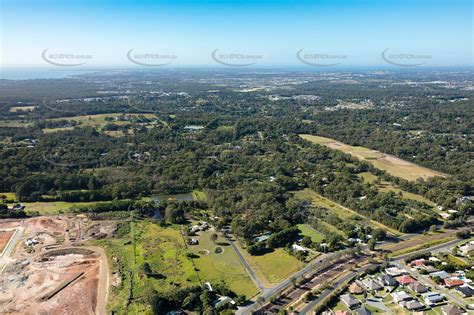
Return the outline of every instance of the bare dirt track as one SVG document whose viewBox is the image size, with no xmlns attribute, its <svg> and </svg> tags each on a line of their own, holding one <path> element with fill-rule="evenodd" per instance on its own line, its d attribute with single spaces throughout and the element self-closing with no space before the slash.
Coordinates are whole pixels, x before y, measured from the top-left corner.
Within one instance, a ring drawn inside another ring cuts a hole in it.
<svg viewBox="0 0 474 315">
<path fill-rule="evenodd" d="M 15 232 L 11 230 L 5 231 L 1 231 L 0 229 L 0 254 L 2 253 L 8 243 L 10 239 L 14 233 Z"/>
<path fill-rule="evenodd" d="M 106 314 L 106 308 L 109 286 L 109 272 L 107 258 L 102 248 L 82 244 L 87 240 L 109 236 L 116 230 L 113 222 L 103 221 L 93 222 L 83 217 L 68 216 L 70 217 L 39 217 L 15 222 L 1 223 L 0 228 L 10 228 L 22 225 L 25 229 L 13 252 L 8 259 L 8 263 L 0 276 L 0 314 Z M 25 240 L 36 240 L 36 245 L 30 246 L 26 245 Z"/>
</svg>

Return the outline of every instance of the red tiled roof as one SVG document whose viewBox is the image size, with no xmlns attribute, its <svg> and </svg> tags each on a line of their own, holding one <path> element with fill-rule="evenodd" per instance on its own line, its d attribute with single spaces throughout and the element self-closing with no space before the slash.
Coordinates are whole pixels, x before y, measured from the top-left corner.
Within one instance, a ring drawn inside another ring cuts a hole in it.
<svg viewBox="0 0 474 315">
<path fill-rule="evenodd" d="M 406 285 L 412 283 L 416 282 L 415 281 L 414 279 L 409 276 L 405 275 L 404 276 L 400 276 L 396 278 L 397 282 L 401 284 Z"/>
<path fill-rule="evenodd" d="M 454 279 L 446 278 L 448 279 L 444 279 L 445 284 L 449 287 L 459 286 L 464 284 L 464 281 L 463 281 L 459 279 Z"/>
<path fill-rule="evenodd" d="M 335 313 L 335 315 L 350 315 L 350 313 L 346 311 L 341 310 L 337 310 Z"/>
</svg>

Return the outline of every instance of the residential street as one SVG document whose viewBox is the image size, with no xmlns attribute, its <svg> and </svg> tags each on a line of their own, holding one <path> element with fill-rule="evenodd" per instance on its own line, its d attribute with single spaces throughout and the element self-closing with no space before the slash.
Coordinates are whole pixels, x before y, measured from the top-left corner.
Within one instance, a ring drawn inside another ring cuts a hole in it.
<svg viewBox="0 0 474 315">
<path fill-rule="evenodd" d="M 467 303 L 461 299 L 441 286 L 438 286 L 429 276 L 420 274 L 418 270 L 414 270 L 406 266 L 401 263 L 402 260 L 416 254 L 426 253 L 430 252 L 435 253 L 448 249 L 464 241 L 463 239 L 457 239 L 444 244 L 443 244 L 427 249 L 400 256 L 390 262 L 400 268 L 406 269 L 414 278 L 419 280 L 423 285 L 433 288 L 436 288 L 436 290 L 444 294 L 447 298 L 452 300 L 461 306 L 463 306 Z"/>
</svg>

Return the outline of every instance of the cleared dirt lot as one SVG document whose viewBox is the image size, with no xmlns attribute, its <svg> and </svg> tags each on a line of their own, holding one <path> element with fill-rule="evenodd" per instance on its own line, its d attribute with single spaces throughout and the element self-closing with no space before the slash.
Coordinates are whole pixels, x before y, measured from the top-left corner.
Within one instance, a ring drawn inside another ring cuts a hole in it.
<svg viewBox="0 0 474 315">
<path fill-rule="evenodd" d="M 84 241 L 98 237 L 107 237 L 115 232 L 115 224 L 111 222 L 93 222 L 84 217 L 69 216 L 39 217 L 21 221 L 2 222 L 0 228 L 13 228 L 21 224 L 25 229 L 21 238 L 9 258 L 9 262 L 0 275 L 0 314 L 105 314 L 109 285 L 109 275 L 107 259 L 102 249 L 82 244 Z M 32 240 L 36 242 L 32 245 L 27 245 Z"/>
</svg>

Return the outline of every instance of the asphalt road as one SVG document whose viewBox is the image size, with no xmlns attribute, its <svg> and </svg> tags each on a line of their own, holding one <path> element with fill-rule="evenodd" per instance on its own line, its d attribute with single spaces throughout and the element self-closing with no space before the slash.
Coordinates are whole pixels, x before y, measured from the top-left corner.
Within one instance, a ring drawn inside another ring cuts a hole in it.
<svg viewBox="0 0 474 315">
<path fill-rule="evenodd" d="M 229 241 L 234 250 L 239 258 L 239 259 L 244 266 L 251 279 L 261 292 L 264 293 L 269 290 L 267 287 L 265 287 L 259 278 L 253 270 L 241 252 L 239 248 L 235 245 L 234 241 L 229 239 Z"/>
</svg>

